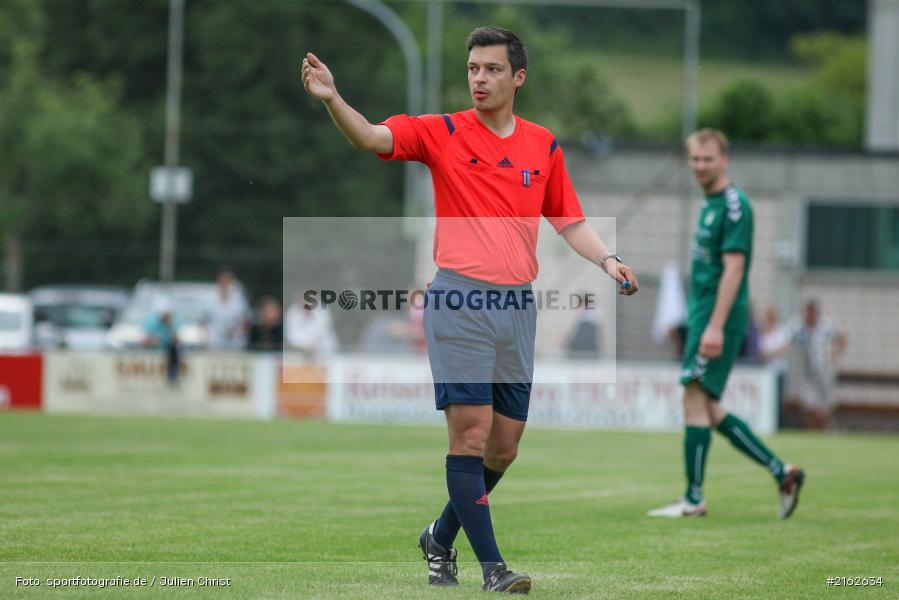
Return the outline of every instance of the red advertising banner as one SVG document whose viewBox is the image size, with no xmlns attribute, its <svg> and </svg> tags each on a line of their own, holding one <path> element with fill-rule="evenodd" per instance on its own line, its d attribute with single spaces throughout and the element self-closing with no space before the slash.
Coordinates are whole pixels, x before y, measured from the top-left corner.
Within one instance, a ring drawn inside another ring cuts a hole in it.
<svg viewBox="0 0 899 600">
<path fill-rule="evenodd" d="M 43 358 L 41 354 L 27 355 L 10 355 L 0 354 L 0 410 L 9 408 L 41 410 Z"/>
</svg>

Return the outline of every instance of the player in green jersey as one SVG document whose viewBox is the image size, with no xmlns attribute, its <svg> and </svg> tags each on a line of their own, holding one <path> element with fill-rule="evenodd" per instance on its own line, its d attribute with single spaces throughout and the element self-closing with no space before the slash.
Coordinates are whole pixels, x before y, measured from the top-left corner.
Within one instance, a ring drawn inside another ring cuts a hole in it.
<svg viewBox="0 0 899 600">
<path fill-rule="evenodd" d="M 694 239 L 688 308 L 687 336 L 680 382 L 685 386 L 683 398 L 685 419 L 684 457 L 687 486 L 683 497 L 666 506 L 649 512 L 649 516 L 668 517 L 691 517 L 707 515 L 702 488 L 705 464 L 710 446 L 712 427 L 728 439 L 735 448 L 770 471 L 778 486 L 781 518 L 789 517 L 796 506 L 805 475 L 801 469 L 780 460 L 752 431 L 744 421 L 723 409 L 719 402 L 749 324 L 748 274 L 752 258 L 753 212 L 749 198 L 728 179 L 729 152 L 727 139 L 722 132 L 704 128 L 687 139 L 690 168 L 706 194 Z"/>
</svg>

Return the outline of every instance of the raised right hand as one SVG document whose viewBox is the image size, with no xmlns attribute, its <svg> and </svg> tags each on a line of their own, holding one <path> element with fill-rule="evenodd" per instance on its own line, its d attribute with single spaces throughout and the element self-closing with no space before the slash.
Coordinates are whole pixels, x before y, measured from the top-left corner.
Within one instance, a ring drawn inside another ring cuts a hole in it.
<svg viewBox="0 0 899 600">
<path fill-rule="evenodd" d="M 315 99 L 326 102 L 334 98 L 337 94 L 336 88 L 333 77 L 326 65 L 310 52 L 306 56 L 303 60 L 301 73 L 304 89 Z"/>
</svg>

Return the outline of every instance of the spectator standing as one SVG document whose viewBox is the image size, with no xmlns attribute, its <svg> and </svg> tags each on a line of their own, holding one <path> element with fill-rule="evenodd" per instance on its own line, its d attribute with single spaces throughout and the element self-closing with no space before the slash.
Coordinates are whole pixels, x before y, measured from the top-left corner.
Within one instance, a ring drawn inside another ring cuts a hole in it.
<svg viewBox="0 0 899 600">
<path fill-rule="evenodd" d="M 592 303 L 591 295 L 587 293 L 580 294 L 581 308 L 575 325 L 566 344 L 568 357 L 574 359 L 600 359 L 600 347 L 599 342 L 601 330 L 598 311 Z"/>
<path fill-rule="evenodd" d="M 249 309 L 239 284 L 230 270 L 225 269 L 219 272 L 217 279 L 217 296 L 210 315 L 208 327 L 208 347 L 213 350 L 231 350 L 244 348 L 247 343 Z"/>
<path fill-rule="evenodd" d="M 786 355 L 790 340 L 787 330 L 780 324 L 778 314 L 774 306 L 768 306 L 764 313 L 760 337 L 760 350 L 762 361 L 774 371 L 776 378 L 776 387 L 778 426 L 784 424 L 784 389 L 788 364 Z"/>
<path fill-rule="evenodd" d="M 817 301 L 809 300 L 803 308 L 802 315 L 793 318 L 788 328 L 789 336 L 796 348 L 800 366 L 799 375 L 800 379 L 798 387 L 807 425 L 819 429 L 835 429 L 834 411 L 836 406 L 836 372 L 835 362 L 845 349 L 847 342 L 846 337 L 835 322 L 829 318 L 821 315 Z"/>
<path fill-rule="evenodd" d="M 250 328 L 249 343 L 251 349 L 259 351 L 281 351 L 283 347 L 283 330 L 282 311 L 280 302 L 272 297 L 264 297 L 260 303 L 257 319 Z"/>
<path fill-rule="evenodd" d="M 746 333 L 738 357 L 740 361 L 755 364 L 760 362 L 762 358 L 761 353 L 761 331 L 756 318 L 756 314 L 753 305 L 750 303 L 749 312 L 749 319 Z"/>
<path fill-rule="evenodd" d="M 321 307 L 312 308 L 295 302 L 287 309 L 284 319 L 284 331 L 286 346 L 290 349 L 300 351 L 309 358 L 319 361 L 327 358 L 337 352 L 337 339 L 329 311 Z"/>
<path fill-rule="evenodd" d="M 144 323 L 144 331 L 145 335 L 143 345 L 147 347 L 161 348 L 164 353 L 166 364 L 166 379 L 172 385 L 177 385 L 181 367 L 181 350 L 177 332 L 180 325 L 173 312 L 171 302 L 165 298 L 159 298 L 156 302 L 154 313 L 148 316 Z"/>
</svg>

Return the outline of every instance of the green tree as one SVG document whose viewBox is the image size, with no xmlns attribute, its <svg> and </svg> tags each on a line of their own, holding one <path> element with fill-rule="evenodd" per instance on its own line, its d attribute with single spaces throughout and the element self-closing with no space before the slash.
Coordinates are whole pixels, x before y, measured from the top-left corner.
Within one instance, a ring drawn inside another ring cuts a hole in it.
<svg viewBox="0 0 899 600">
<path fill-rule="evenodd" d="M 794 35 L 791 46 L 794 57 L 815 69 L 810 83 L 789 87 L 776 96 L 758 81 L 746 80 L 732 82 L 709 104 L 702 108 L 700 124 L 719 128 L 735 141 L 771 143 L 781 145 L 858 147 L 862 143 L 863 135 L 866 87 L 866 45 L 864 39 L 831 32 Z"/>
<path fill-rule="evenodd" d="M 831 94 L 815 86 L 798 86 L 787 91 L 781 100 L 777 116 L 777 124 L 768 140 L 782 145 L 856 147 L 862 143 L 864 115 L 864 104 L 841 96 Z"/>
<path fill-rule="evenodd" d="M 181 162 L 195 173 L 193 202 L 179 208 L 177 278 L 209 279 L 224 262 L 233 267 L 252 292 L 279 293 L 281 278 L 281 221 L 284 216 L 396 215 L 401 213 L 402 166 L 379 164 L 378 158 L 353 150 L 332 125 L 323 107 L 306 96 L 299 81 L 300 58 L 306 51 L 315 50 L 334 70 L 344 96 L 374 121 L 405 110 L 405 75 L 402 59 L 390 34 L 367 14 L 343 2 L 282 1 L 254 3 L 224 3 L 211 0 L 191 0 L 186 3 L 185 48 Z M 54 78 L 64 79 L 79 71 L 120 83 L 122 106 L 139 124 L 144 141 L 145 168 L 161 162 L 165 82 L 167 1 L 85 0 L 81 2 L 44 1 L 37 5 L 43 7 L 52 37 L 42 52 L 41 63 Z M 146 169 L 141 175 L 141 197 L 151 217 L 138 231 L 125 233 L 114 228 L 99 229 L 93 237 L 77 241 L 95 253 L 90 265 L 80 265 L 78 273 L 88 272 L 92 278 L 127 284 L 156 274 L 158 239 L 158 212 L 145 196 Z M 41 221 L 36 227 L 40 234 L 54 240 L 67 233 Z M 41 264 L 45 280 L 61 270 L 49 255 Z M 127 249 L 117 261 L 99 255 L 109 247 Z"/>
<path fill-rule="evenodd" d="M 797 35 L 791 39 L 791 50 L 794 58 L 811 66 L 816 70 L 810 84 L 791 87 L 780 98 L 776 125 L 770 141 L 803 145 L 847 146 L 860 146 L 863 140 L 865 105 L 867 86 L 867 47 L 864 38 L 857 36 L 853 37 L 830 31 Z"/>
<path fill-rule="evenodd" d="M 703 59 L 728 58 L 773 61 L 782 61 L 791 59 L 790 38 L 797 32 L 838 31 L 844 34 L 859 34 L 865 31 L 868 2 L 861 0 L 753 0 L 702 0 L 701 32 Z M 580 45 L 612 52 L 652 54 L 680 52 L 683 38 L 683 14 L 674 10 L 636 10 L 632 8 L 598 8 L 583 6 L 572 7 L 556 6 L 546 1 L 546 6 L 521 7 L 540 21 L 551 21 L 564 24 L 573 39 L 584 40 Z"/>
<path fill-rule="evenodd" d="M 732 140 L 741 141 L 762 142 L 771 138 L 776 117 L 776 107 L 775 98 L 767 88 L 759 83 L 751 80 L 737 80 L 727 85 L 709 107 L 702 111 L 699 121 L 701 126 L 713 127 L 725 132 Z"/>
<path fill-rule="evenodd" d="M 866 2 L 860 1 L 809 0 L 791 0 L 787 4 L 782 0 L 756 0 L 752 3 L 741 0 L 717 0 L 713 2 L 702 1 L 703 15 L 702 33 L 704 51 L 720 56 L 735 56 L 760 59 L 784 59 L 790 56 L 790 39 L 797 32 L 811 32 L 829 29 L 847 33 L 864 32 L 867 17 Z"/>
<path fill-rule="evenodd" d="M 825 92 L 856 101 L 864 102 L 867 86 L 867 43 L 863 36 L 847 36 L 832 30 L 812 33 L 797 34 L 792 37 L 790 44 L 793 57 L 815 68 L 816 72 L 813 81 L 813 85 Z"/>
<path fill-rule="evenodd" d="M 390 33 L 368 14 L 343 2 L 264 2 L 243 5 L 239 11 L 230 3 L 208 2 L 191 5 L 186 27 L 189 61 L 185 69 L 183 161 L 195 170 L 195 200 L 179 212 L 179 277 L 209 278 L 225 260 L 254 291 L 279 294 L 282 274 L 282 221 L 284 217 L 367 216 L 397 216 L 402 214 L 402 165 L 381 163 L 374 155 L 353 149 L 333 125 L 324 107 L 307 96 L 298 77 L 302 58 L 307 51 L 313 51 L 332 68 L 342 96 L 375 123 L 396 112 L 405 112 L 406 73 L 400 52 Z"/>
<path fill-rule="evenodd" d="M 37 221 L 48 220 L 67 230 L 89 230 L 96 225 L 113 225 L 127 229 L 137 227 L 146 215 L 145 176 L 138 167 L 141 153 L 139 129 L 132 120 L 120 114 L 115 103 L 117 92 L 114 85 L 100 83 L 82 73 L 66 84 L 44 78 L 37 64 L 38 49 L 33 37 L 14 40 L 9 60 L 7 77 L 0 91 L 0 199 L 0 234 L 4 239 L 6 267 L 6 287 L 14 292 L 22 289 L 24 274 L 24 240 Z"/>
</svg>

